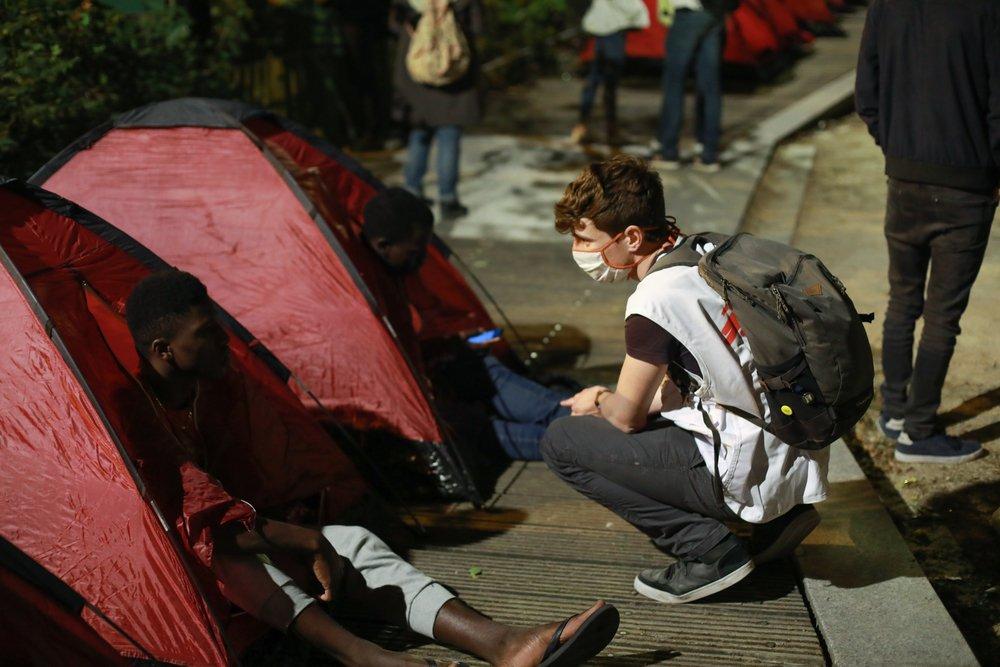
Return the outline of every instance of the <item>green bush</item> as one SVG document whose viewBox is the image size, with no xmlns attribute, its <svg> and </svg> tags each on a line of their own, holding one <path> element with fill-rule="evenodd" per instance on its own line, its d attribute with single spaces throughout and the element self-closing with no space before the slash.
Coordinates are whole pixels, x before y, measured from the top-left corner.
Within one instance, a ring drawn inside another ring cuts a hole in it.
<svg viewBox="0 0 1000 667">
<path fill-rule="evenodd" d="M 0 174 L 25 177 L 86 130 L 118 112 L 153 101 L 187 95 L 228 95 L 233 77 L 230 64 L 243 42 L 241 23 L 247 12 L 243 0 L 211 3 L 211 33 L 196 39 L 190 15 L 174 3 L 163 0 L 109 0 L 99 3 L 59 0 L 4 0 L 4 17 L 0 27 Z"/>
<path fill-rule="evenodd" d="M 350 62 L 345 56 L 339 11 L 343 3 L 364 0 L 0 0 L 0 175 L 26 177 L 82 133 L 116 113 L 151 102 L 183 96 L 241 97 L 282 111 L 338 142 L 349 142 L 359 131 L 366 109 L 352 106 Z M 486 16 L 486 33 L 482 39 L 484 60 L 519 54 L 497 77 L 500 86 L 552 62 L 554 37 L 567 27 L 577 26 L 587 0 L 483 0 Z M 387 70 L 384 79 L 370 85 L 389 86 Z"/>
</svg>

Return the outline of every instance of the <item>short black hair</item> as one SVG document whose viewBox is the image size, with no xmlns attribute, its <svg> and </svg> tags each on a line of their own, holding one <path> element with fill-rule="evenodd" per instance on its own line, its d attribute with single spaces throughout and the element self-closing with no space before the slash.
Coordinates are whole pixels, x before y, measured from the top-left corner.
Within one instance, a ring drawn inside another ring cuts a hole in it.
<svg viewBox="0 0 1000 667">
<path fill-rule="evenodd" d="M 173 338 L 181 320 L 193 307 L 211 304 L 205 285 L 192 274 L 171 268 L 151 274 L 137 284 L 133 289 L 126 302 L 126 322 L 137 348 L 144 351 L 156 338 Z"/>
<path fill-rule="evenodd" d="M 380 239 L 393 243 L 410 240 L 417 231 L 430 230 L 433 226 L 433 213 L 423 200 L 405 189 L 397 187 L 391 187 L 382 191 L 369 200 L 364 209 L 364 221 L 362 229 L 364 235 L 369 242 Z"/>
</svg>

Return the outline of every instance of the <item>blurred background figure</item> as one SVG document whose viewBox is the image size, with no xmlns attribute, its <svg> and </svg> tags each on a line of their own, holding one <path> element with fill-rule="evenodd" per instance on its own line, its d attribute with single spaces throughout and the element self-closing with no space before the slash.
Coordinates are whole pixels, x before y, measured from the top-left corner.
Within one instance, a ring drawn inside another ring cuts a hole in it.
<svg viewBox="0 0 1000 667">
<path fill-rule="evenodd" d="M 669 27 L 666 39 L 662 80 L 663 98 L 659 128 L 662 167 L 668 169 L 680 168 L 679 139 L 683 123 L 685 82 L 688 70 L 693 61 L 699 106 L 698 139 L 701 146 L 701 152 L 695 163 L 695 168 L 707 172 L 719 171 L 719 143 L 721 132 L 722 99 L 720 73 L 726 13 L 735 9 L 738 3 L 734 0 L 659 0 L 659 20 Z"/>
<path fill-rule="evenodd" d="M 432 141 L 437 142 L 437 160 L 436 169 L 441 220 L 463 217 L 469 210 L 459 202 L 457 190 L 459 175 L 460 141 L 464 127 L 477 123 L 481 117 L 481 101 L 478 83 L 479 65 L 474 39 L 482 32 L 482 9 L 480 0 L 395 0 L 390 24 L 399 37 L 393 80 L 400 119 L 405 127 L 409 127 L 406 163 L 404 173 L 406 189 L 425 199 L 423 182 L 426 174 Z M 467 70 L 459 79 L 442 86 L 433 86 L 415 81 L 407 65 L 407 58 L 418 23 L 424 14 L 435 7 L 451 12 L 467 44 L 469 60 Z"/>
<path fill-rule="evenodd" d="M 627 31 L 647 28 L 650 23 L 649 14 L 643 0 L 592 0 L 583 20 L 583 28 L 585 32 L 595 37 L 595 51 L 581 97 L 579 123 L 571 130 L 571 140 L 576 144 L 588 143 L 591 139 L 588 126 L 599 86 L 604 85 L 603 102 L 607 145 L 616 147 L 621 143 L 617 125 L 617 87 L 626 59 L 625 43 Z"/>
</svg>

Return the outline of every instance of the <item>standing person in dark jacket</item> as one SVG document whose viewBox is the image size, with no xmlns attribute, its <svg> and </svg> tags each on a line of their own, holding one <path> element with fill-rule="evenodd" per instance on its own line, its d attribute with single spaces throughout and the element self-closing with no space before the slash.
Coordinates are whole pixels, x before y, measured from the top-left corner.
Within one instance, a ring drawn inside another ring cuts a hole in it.
<svg viewBox="0 0 1000 667">
<path fill-rule="evenodd" d="M 437 140 L 437 174 L 441 219 L 454 219 L 466 215 L 469 210 L 459 202 L 458 195 L 460 141 L 463 127 L 477 123 L 481 116 L 481 103 L 478 85 L 479 66 L 474 39 L 482 30 L 482 9 L 479 0 L 449 0 L 458 24 L 465 35 L 471 52 L 469 71 L 458 81 L 443 87 L 433 87 L 414 82 L 406 66 L 406 55 L 410 47 L 411 34 L 429 0 L 395 0 L 392 23 L 399 35 L 393 81 L 403 120 L 410 128 L 407 159 L 404 172 L 406 189 L 423 198 L 423 186 L 432 140 Z"/>
<path fill-rule="evenodd" d="M 883 336 L 884 406 L 879 422 L 884 434 L 896 441 L 895 458 L 902 461 L 951 463 L 969 460 L 983 453 L 980 443 L 946 435 L 936 422 L 942 388 L 960 329 L 959 324 L 984 256 L 997 203 L 1000 180 L 1000 3 L 990 0 L 875 0 L 870 7 L 860 50 L 856 84 L 856 109 L 885 155 L 888 193 L 885 233 L 888 241 L 890 297 Z M 923 315 L 924 328 L 914 362 L 913 351 L 915 321 Z"/>
</svg>

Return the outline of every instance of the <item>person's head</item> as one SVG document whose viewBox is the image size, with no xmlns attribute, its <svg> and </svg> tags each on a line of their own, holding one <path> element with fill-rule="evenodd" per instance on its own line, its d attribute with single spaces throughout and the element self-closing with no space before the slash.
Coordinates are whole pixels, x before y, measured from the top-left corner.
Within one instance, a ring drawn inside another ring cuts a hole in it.
<svg viewBox="0 0 1000 667">
<path fill-rule="evenodd" d="M 142 280 L 132 291 L 126 302 L 126 320 L 138 353 L 162 376 L 180 375 L 198 378 L 219 378 L 224 374 L 228 365 L 228 334 L 215 317 L 213 307 L 204 286 L 194 275 L 174 269 L 155 273 Z"/>
<path fill-rule="evenodd" d="M 433 227 L 433 214 L 423 200 L 402 188 L 390 187 L 377 194 L 365 205 L 362 232 L 366 241 L 390 270 L 396 273 L 405 274 L 417 271 L 424 262 Z"/>
<path fill-rule="evenodd" d="M 636 276 L 634 269 L 641 261 L 658 250 L 673 243 L 678 233 L 675 220 L 666 215 L 663 188 L 658 174 L 639 158 L 621 155 L 603 162 L 591 163 L 565 190 L 563 196 L 555 206 L 555 227 L 559 233 L 572 235 L 574 258 L 583 270 L 600 282 L 615 282 Z"/>
</svg>

